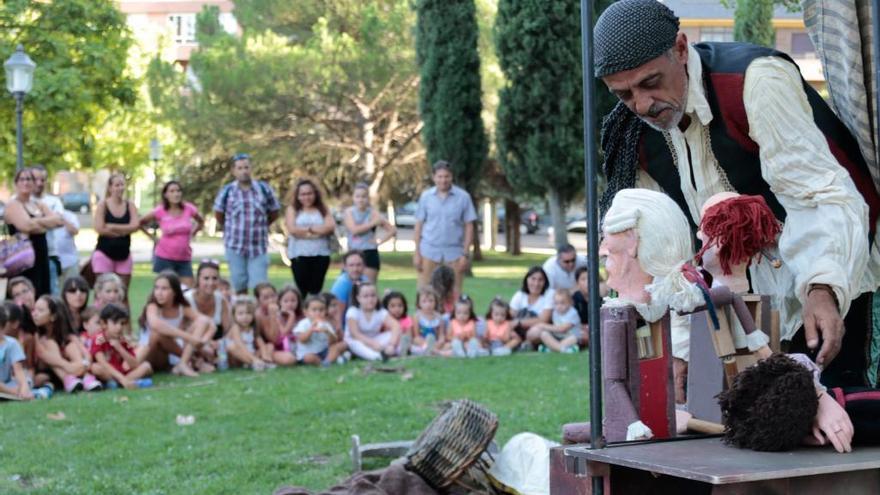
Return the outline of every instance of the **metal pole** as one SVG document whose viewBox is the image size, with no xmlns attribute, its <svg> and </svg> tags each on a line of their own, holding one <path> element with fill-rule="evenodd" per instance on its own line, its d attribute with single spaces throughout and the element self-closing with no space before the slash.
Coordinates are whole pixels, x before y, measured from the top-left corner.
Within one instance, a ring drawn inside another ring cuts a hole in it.
<svg viewBox="0 0 880 495">
<path fill-rule="evenodd" d="M 880 0 L 872 0 L 871 19 L 872 17 L 872 38 L 874 78 L 874 108 L 872 114 L 872 123 L 875 135 L 874 149 L 875 163 L 880 166 L 880 150 L 877 149 L 880 145 L 880 112 Z"/>
<path fill-rule="evenodd" d="M 158 190 L 159 184 L 158 163 L 159 159 L 153 159 L 154 176 L 153 199 L 153 207 L 155 208 L 158 204 Z"/>
<path fill-rule="evenodd" d="M 603 448 L 605 443 L 602 426 L 602 409 L 601 340 L 599 322 L 600 301 L 599 288 L 599 267 L 598 252 L 599 248 L 597 183 L 596 108 L 595 79 L 593 75 L 593 0 L 581 0 L 582 57 L 583 81 L 584 148 L 587 224 L 589 283 L 589 322 L 590 344 L 589 349 L 590 371 L 590 414 L 591 448 Z M 592 477 L 592 494 L 602 495 L 604 491 L 604 483 L 602 477 Z"/>
<path fill-rule="evenodd" d="M 17 150 L 16 172 L 20 171 L 23 167 L 23 124 L 22 120 L 23 112 L 23 106 L 24 92 L 15 92 L 14 97 L 16 101 L 16 128 Z"/>
</svg>

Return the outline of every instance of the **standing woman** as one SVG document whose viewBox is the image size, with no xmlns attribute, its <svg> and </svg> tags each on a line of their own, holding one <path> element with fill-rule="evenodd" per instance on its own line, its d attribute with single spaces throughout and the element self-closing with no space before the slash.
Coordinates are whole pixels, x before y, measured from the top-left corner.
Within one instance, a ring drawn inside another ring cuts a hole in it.
<svg viewBox="0 0 880 495">
<path fill-rule="evenodd" d="M 33 266 L 20 274 L 25 277 L 33 284 L 36 297 L 50 293 L 50 263 L 46 231 L 63 225 L 63 221 L 60 216 L 52 212 L 43 202 L 39 201 L 33 196 L 34 188 L 34 179 L 32 170 L 27 168 L 17 171 L 14 177 L 15 194 L 10 199 L 6 206 L 4 217 L 9 232 L 12 236 L 19 232 L 28 235 L 33 248 L 35 259 Z"/>
<path fill-rule="evenodd" d="M 181 283 L 189 287 L 193 287 L 192 254 L 191 241 L 204 226 L 204 219 L 193 204 L 182 200 L 182 187 L 179 181 L 171 180 L 164 185 L 162 191 L 162 204 L 144 216 L 140 221 L 141 228 L 151 236 L 156 244 L 153 257 L 153 272 L 157 274 L 165 270 L 172 270 L 179 276 Z M 156 219 L 162 234 L 157 243 L 156 236 L 146 231 L 146 226 L 151 224 Z"/>
<path fill-rule="evenodd" d="M 124 283 L 126 295 L 131 276 L 133 263 L 130 251 L 131 240 L 130 235 L 140 228 L 140 224 L 138 214 L 134 204 L 124 198 L 126 184 L 124 176 L 117 172 L 110 175 L 106 195 L 96 206 L 94 217 L 94 228 L 99 235 L 96 248 L 91 260 L 92 267 L 95 274 L 112 273 L 118 274 Z"/>
<path fill-rule="evenodd" d="M 343 221 L 347 231 L 348 243 L 348 250 L 358 250 L 363 253 L 365 266 L 364 273 L 375 284 L 380 268 L 380 261 L 378 246 L 396 236 L 396 228 L 376 210 L 371 207 L 369 200 L 369 187 L 364 183 L 359 183 L 354 186 L 353 197 L 353 206 L 345 210 Z M 384 238 L 377 236 L 376 231 L 378 227 L 382 227 L 386 234 Z"/>
<path fill-rule="evenodd" d="M 289 234 L 288 245 L 288 255 L 292 262 L 292 270 L 295 283 L 304 297 L 320 294 L 330 262 L 330 236 L 335 234 L 336 223 L 322 199 L 321 192 L 312 180 L 305 178 L 298 181 L 293 191 L 291 204 L 287 206 L 285 216 L 285 225 Z"/>
</svg>

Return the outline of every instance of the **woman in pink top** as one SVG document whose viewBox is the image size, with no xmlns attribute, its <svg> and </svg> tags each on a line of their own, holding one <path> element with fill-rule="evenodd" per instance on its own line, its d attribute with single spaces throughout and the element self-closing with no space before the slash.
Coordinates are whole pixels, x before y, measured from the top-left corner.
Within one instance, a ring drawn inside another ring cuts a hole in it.
<svg viewBox="0 0 880 495">
<path fill-rule="evenodd" d="M 141 228 L 154 239 L 155 244 L 153 260 L 153 273 L 159 273 L 165 270 L 171 270 L 177 274 L 182 284 L 192 288 L 194 282 L 191 262 L 192 254 L 191 240 L 204 227 L 204 219 L 193 204 L 182 200 L 182 186 L 178 181 L 173 180 L 166 183 L 162 190 L 162 204 L 141 218 Z M 157 240 L 155 235 L 147 231 L 146 227 L 154 222 L 158 222 L 158 227 L 163 235 Z"/>
</svg>

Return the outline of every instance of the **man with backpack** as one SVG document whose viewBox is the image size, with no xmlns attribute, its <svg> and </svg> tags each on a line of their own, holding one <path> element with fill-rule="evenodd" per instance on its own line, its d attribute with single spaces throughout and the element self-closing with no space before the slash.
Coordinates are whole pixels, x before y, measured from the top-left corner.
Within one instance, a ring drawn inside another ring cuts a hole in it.
<svg viewBox="0 0 880 495">
<path fill-rule="evenodd" d="M 235 180 L 223 186 L 218 194 L 213 207 L 218 227 L 223 229 L 225 252 L 230 272 L 231 283 L 235 292 L 241 295 L 259 283 L 268 281 L 268 272 L 269 258 L 267 251 L 269 226 L 278 218 L 281 206 L 273 190 L 266 182 L 253 179 L 251 175 L 251 167 L 250 154 L 240 153 L 233 157 L 232 172 Z"/>
</svg>

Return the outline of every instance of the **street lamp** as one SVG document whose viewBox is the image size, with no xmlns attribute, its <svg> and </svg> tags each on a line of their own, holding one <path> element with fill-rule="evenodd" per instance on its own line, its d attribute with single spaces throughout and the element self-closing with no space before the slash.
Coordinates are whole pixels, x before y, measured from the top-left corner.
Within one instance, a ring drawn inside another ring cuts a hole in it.
<svg viewBox="0 0 880 495">
<path fill-rule="evenodd" d="M 17 154 L 16 171 L 23 169 L 23 133 L 22 124 L 23 102 L 25 95 L 31 90 L 33 81 L 33 73 L 36 65 L 25 53 L 21 44 L 19 44 L 12 56 L 7 59 L 4 64 L 6 79 L 7 90 L 15 98 L 16 102 L 17 146 Z"/>
<path fill-rule="evenodd" d="M 162 146 L 157 138 L 150 139 L 149 159 L 153 162 L 154 172 L 154 188 L 153 194 L 154 206 L 158 204 L 158 185 L 159 181 L 158 164 L 162 157 Z"/>
</svg>

